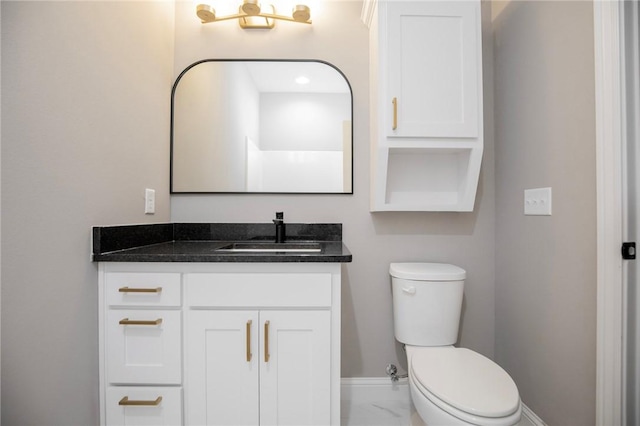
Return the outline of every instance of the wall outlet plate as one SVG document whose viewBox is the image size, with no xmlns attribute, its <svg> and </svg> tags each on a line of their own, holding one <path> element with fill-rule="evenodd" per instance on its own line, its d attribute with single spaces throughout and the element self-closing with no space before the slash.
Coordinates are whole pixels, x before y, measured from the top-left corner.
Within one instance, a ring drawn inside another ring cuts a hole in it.
<svg viewBox="0 0 640 426">
<path fill-rule="evenodd" d="M 542 188 L 528 189 L 524 191 L 524 215 L 544 215 L 548 216 L 552 215 L 552 188 L 548 187 L 549 188 Z"/>
</svg>

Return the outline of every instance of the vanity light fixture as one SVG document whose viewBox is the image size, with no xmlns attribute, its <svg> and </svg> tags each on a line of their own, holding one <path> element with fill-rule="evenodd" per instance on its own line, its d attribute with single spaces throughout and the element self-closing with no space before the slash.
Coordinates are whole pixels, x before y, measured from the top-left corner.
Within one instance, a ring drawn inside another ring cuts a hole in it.
<svg viewBox="0 0 640 426">
<path fill-rule="evenodd" d="M 203 24 L 227 20 L 238 19 L 240 26 L 245 29 L 269 29 L 273 28 L 275 24 L 275 20 L 282 20 L 300 23 L 311 24 L 310 13 L 310 8 L 305 5 L 295 5 L 290 16 L 276 14 L 274 6 L 270 4 L 261 6 L 258 0 L 242 0 L 242 4 L 239 6 L 238 13 L 228 15 L 216 16 L 216 11 L 210 4 L 199 4 L 196 8 L 196 14 L 201 20 Z"/>
</svg>

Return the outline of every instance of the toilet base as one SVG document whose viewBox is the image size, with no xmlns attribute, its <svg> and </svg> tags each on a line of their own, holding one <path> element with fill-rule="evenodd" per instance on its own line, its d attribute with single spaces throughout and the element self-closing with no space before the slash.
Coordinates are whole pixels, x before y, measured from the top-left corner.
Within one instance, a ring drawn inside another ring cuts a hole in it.
<svg viewBox="0 0 640 426">
<path fill-rule="evenodd" d="M 409 421 L 410 421 L 409 426 L 428 426 L 416 411 L 412 411 Z"/>
<path fill-rule="evenodd" d="M 410 393 L 413 404 L 424 425 L 427 426 L 469 426 L 469 423 L 464 422 L 450 415 L 434 405 L 417 390 L 415 385 L 410 378 L 409 383 Z M 412 420 L 412 426 L 414 424 Z"/>
</svg>

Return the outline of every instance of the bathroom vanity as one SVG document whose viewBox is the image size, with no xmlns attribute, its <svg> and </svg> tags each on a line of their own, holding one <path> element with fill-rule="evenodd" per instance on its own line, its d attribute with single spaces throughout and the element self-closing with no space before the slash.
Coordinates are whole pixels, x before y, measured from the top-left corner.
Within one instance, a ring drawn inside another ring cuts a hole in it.
<svg viewBox="0 0 640 426">
<path fill-rule="evenodd" d="M 99 316 L 101 425 L 139 424 L 194 425 L 275 425 L 279 424 L 338 425 L 340 420 L 340 307 L 341 262 L 351 262 L 351 255 L 341 241 L 341 225 L 317 225 L 287 224 L 288 240 L 281 246 L 271 243 L 273 225 L 217 224 L 161 224 L 94 228 L 94 260 L 99 262 Z"/>
</svg>

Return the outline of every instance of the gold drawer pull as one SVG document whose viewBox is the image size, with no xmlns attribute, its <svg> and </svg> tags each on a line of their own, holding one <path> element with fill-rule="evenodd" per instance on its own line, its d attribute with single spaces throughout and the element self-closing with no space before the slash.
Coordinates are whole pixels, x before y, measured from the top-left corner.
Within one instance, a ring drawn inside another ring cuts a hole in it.
<svg viewBox="0 0 640 426">
<path fill-rule="evenodd" d="M 161 317 L 155 320 L 130 320 L 127 318 L 125 318 L 119 321 L 120 326 L 121 325 L 134 325 L 155 326 L 160 325 L 163 321 Z"/>
<path fill-rule="evenodd" d="M 393 121 L 392 130 L 396 130 L 397 128 L 397 99 L 395 96 L 392 100 L 393 108 Z"/>
<path fill-rule="evenodd" d="M 250 362 L 252 358 L 251 347 L 251 330 L 252 320 L 248 320 L 246 324 L 246 362 Z"/>
<path fill-rule="evenodd" d="M 270 357 L 269 350 L 269 326 L 270 322 L 266 321 L 264 325 L 265 343 L 265 348 L 264 363 L 269 362 Z"/>
<path fill-rule="evenodd" d="M 119 402 L 119 406 L 158 406 L 162 400 L 162 396 L 158 396 L 155 400 L 129 400 L 128 396 L 124 396 Z"/>
<path fill-rule="evenodd" d="M 119 292 L 126 293 L 159 293 L 162 291 L 162 287 L 152 288 L 137 288 L 121 287 L 123 288 L 119 288 Z"/>
</svg>

